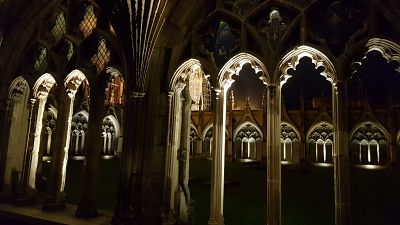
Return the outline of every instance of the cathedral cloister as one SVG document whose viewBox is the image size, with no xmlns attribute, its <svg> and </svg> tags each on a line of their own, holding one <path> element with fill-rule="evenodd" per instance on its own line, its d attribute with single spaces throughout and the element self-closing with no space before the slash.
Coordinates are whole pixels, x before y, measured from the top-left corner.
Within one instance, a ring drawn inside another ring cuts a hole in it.
<svg viewBox="0 0 400 225">
<path fill-rule="evenodd" d="M 191 192 L 191 162 L 206 161 L 211 163 L 207 192 L 209 207 L 206 217 L 208 225 L 227 225 L 225 216 L 226 164 L 255 165 L 265 173 L 265 216 L 267 225 L 283 225 L 283 170 L 306 171 L 311 168 L 328 168 L 332 171 L 334 208 L 332 225 L 354 225 L 352 190 L 352 169 L 396 174 L 399 169 L 400 144 L 400 5 L 394 0 L 381 1 L 257 0 L 204 0 L 192 2 L 173 0 L 147 1 L 66 0 L 29 2 L 2 0 L 0 4 L 0 69 L 2 76 L 0 86 L 0 203 L 35 208 L 55 214 L 73 205 L 77 219 L 99 217 L 99 202 L 115 200 L 112 217 L 106 224 L 177 225 L 196 224 L 196 199 Z M 70 203 L 68 193 L 79 196 L 76 202 Z M 77 194 L 68 190 L 78 182 Z M 108 186 L 115 187 L 116 193 L 109 191 Z M 103 188 L 110 194 L 103 196 Z"/>
</svg>

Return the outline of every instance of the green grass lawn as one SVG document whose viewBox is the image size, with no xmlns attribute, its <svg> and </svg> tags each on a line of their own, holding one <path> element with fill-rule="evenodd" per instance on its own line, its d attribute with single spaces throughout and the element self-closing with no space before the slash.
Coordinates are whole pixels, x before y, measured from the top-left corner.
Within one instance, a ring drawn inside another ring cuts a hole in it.
<svg viewBox="0 0 400 225">
<path fill-rule="evenodd" d="M 286 166 L 282 166 L 282 225 L 334 225 L 334 210 L 333 167 L 318 167 L 310 166 L 306 169 L 300 170 L 294 170 Z M 400 175 L 399 168 L 391 170 L 370 170 L 358 168 L 351 168 L 351 178 L 350 182 L 352 206 L 352 225 L 400 225 Z M 224 216 L 226 225 L 266 225 L 266 171 L 263 167 L 253 164 L 234 162 L 227 162 L 225 168 L 225 183 Z M 200 225 L 207 224 L 209 212 L 211 160 L 190 160 L 190 187 L 191 195 L 195 202 L 195 224 Z M 119 159 L 105 160 L 101 159 L 99 167 L 98 202 L 98 207 L 103 209 L 114 210 L 116 204 L 119 175 Z M 67 203 L 75 204 L 79 203 L 82 175 L 83 161 L 70 160 L 67 167 L 66 190 Z"/>
<path fill-rule="evenodd" d="M 282 225 L 334 225 L 334 192 L 333 167 L 310 167 L 304 170 L 293 170 L 283 165 L 282 170 Z M 371 170 L 351 168 L 351 190 L 353 214 L 352 225 L 400 225 L 400 181 L 399 170 Z M 226 225 L 266 225 L 266 169 L 259 166 L 251 166 L 236 162 L 227 162 L 225 169 L 225 185 L 224 216 Z M 196 202 L 195 211 L 197 225 L 207 224 L 209 212 L 210 173 L 211 161 L 201 160 L 190 160 L 190 174 L 191 178 L 190 187 L 192 197 Z"/>
<path fill-rule="evenodd" d="M 97 191 L 98 197 L 98 208 L 102 209 L 113 210 L 115 209 L 118 191 L 119 175 L 119 159 L 111 159 L 107 160 L 103 159 L 100 159 L 99 167 L 98 182 L 98 187 Z M 65 190 L 67 203 L 74 204 L 78 204 L 80 197 L 80 190 L 82 189 L 83 169 L 83 160 L 69 160 L 67 166 L 67 173 Z"/>
</svg>

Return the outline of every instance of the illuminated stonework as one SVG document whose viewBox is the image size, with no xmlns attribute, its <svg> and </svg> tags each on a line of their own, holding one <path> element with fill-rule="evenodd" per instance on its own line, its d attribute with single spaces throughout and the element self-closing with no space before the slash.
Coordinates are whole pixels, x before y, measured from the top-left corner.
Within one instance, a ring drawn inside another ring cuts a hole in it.
<svg viewBox="0 0 400 225">
<path fill-rule="evenodd" d="M 118 145 L 119 131 L 119 124 L 117 120 L 114 116 L 109 115 L 103 119 L 102 130 L 103 146 L 102 153 L 103 157 L 106 156 L 113 157 L 117 155 Z"/>
<path fill-rule="evenodd" d="M 172 76 L 169 87 L 170 87 L 170 90 L 174 91 L 178 89 L 183 88 L 186 84 L 187 79 L 193 74 L 195 75 L 204 74 L 204 72 L 202 72 L 200 61 L 199 61 L 195 59 L 190 59 L 181 64 L 181 65 Z M 182 88 L 182 84 L 184 85 Z"/>
<path fill-rule="evenodd" d="M 351 157 L 354 163 L 365 164 L 379 164 L 386 165 L 387 161 L 387 152 L 388 140 L 389 138 L 388 133 L 382 125 L 369 121 L 362 123 L 355 127 L 351 133 Z"/>
<path fill-rule="evenodd" d="M 290 162 L 294 161 L 294 151 L 298 150 L 297 146 L 294 146 L 294 143 L 298 143 L 300 142 L 300 138 L 298 130 L 288 123 L 282 121 L 281 126 L 281 157 L 282 163 L 286 162 Z"/>
<path fill-rule="evenodd" d="M 53 87 L 56 83 L 56 82 L 52 75 L 47 73 L 43 75 L 36 81 L 36 82 L 33 88 L 33 96 L 36 98 L 48 97 L 47 96 L 49 92 Z"/>
<path fill-rule="evenodd" d="M 259 155 L 260 147 L 257 143 L 261 143 L 262 141 L 262 133 L 259 127 L 249 122 L 246 122 L 241 125 L 239 125 L 237 129 L 234 131 L 235 148 L 234 157 L 238 159 L 247 159 L 256 160 L 258 159 L 257 155 Z"/>
<path fill-rule="evenodd" d="M 386 62 L 396 61 L 396 66 L 395 70 L 400 73 L 400 46 L 388 40 L 379 38 L 373 38 L 369 40 L 368 41 L 366 45 L 367 51 L 365 55 L 367 54 L 372 51 L 377 51 L 381 53 L 383 57 L 388 61 Z M 355 62 L 354 65 L 356 65 L 356 68 L 360 67 L 362 63 L 359 61 L 360 62 Z M 367 56 L 364 56 L 363 60 L 364 58 Z"/>
<path fill-rule="evenodd" d="M 242 68 L 246 64 L 250 64 L 252 68 L 255 72 L 255 75 L 262 71 L 262 75 L 258 78 L 267 86 L 270 82 L 270 78 L 267 70 L 263 63 L 257 58 L 250 54 L 246 53 L 239 53 L 231 58 L 222 68 L 218 74 L 218 85 L 219 89 L 223 89 L 224 87 L 229 88 L 234 81 L 232 77 L 234 74 L 238 75 Z"/>
<path fill-rule="evenodd" d="M 79 70 L 73 70 L 72 72 L 68 74 L 64 81 L 64 85 L 66 88 L 68 93 L 70 93 L 74 96 L 78 88 L 85 79 L 86 81 L 86 76 Z"/>
<path fill-rule="evenodd" d="M 278 68 L 275 72 L 274 77 L 275 77 L 274 84 L 282 86 L 292 76 L 288 74 L 289 69 L 296 70 L 296 65 L 298 65 L 301 58 L 305 57 L 309 57 L 314 65 L 316 69 L 323 67 L 323 71 L 321 73 L 326 79 L 332 83 L 336 82 L 336 71 L 332 63 L 327 56 L 318 50 L 314 48 L 307 46 L 304 45 L 297 47 L 285 55 L 279 63 Z"/>
<path fill-rule="evenodd" d="M 332 124 L 325 122 L 321 122 L 311 127 L 307 134 L 307 141 L 311 160 L 315 163 L 333 163 L 333 128 Z"/>
<path fill-rule="evenodd" d="M 8 98 L 9 100 L 14 99 L 19 96 L 23 95 L 25 93 L 29 93 L 29 85 L 25 79 L 21 76 L 20 76 L 15 79 L 14 79 L 9 88 L 8 93 Z"/>
<path fill-rule="evenodd" d="M 87 132 L 88 126 L 89 114 L 85 111 L 81 111 L 76 114 L 72 117 L 71 128 L 71 136 L 70 143 L 69 148 L 70 146 L 69 153 L 76 159 L 83 159 L 84 154 L 85 138 L 85 133 Z"/>
</svg>

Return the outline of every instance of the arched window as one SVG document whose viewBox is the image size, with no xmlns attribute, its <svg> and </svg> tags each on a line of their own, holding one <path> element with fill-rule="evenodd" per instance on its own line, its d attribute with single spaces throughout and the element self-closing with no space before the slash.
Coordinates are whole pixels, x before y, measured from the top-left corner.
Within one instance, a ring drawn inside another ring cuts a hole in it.
<svg viewBox="0 0 400 225">
<path fill-rule="evenodd" d="M 311 128 L 307 135 L 308 139 L 308 146 L 309 158 L 312 162 L 317 163 L 329 163 L 329 164 L 333 163 L 333 126 L 329 123 L 325 122 L 321 122 Z"/>
<path fill-rule="evenodd" d="M 69 148 L 69 151 L 72 156 L 73 159 L 83 159 L 84 157 L 85 134 L 88 128 L 88 113 L 85 111 L 81 111 L 73 116 L 71 126 L 71 140 Z"/>
<path fill-rule="evenodd" d="M 117 154 L 118 147 L 119 129 L 118 121 L 111 115 L 104 118 L 102 128 L 103 147 L 102 152 L 103 158 L 111 158 L 116 156 Z"/>
<path fill-rule="evenodd" d="M 238 159 L 242 159 L 257 160 L 259 157 L 256 156 L 261 152 L 257 152 L 257 151 L 261 151 L 260 146 L 258 149 L 257 147 L 257 143 L 261 143 L 262 141 L 262 136 L 259 130 L 252 123 L 246 122 L 248 123 L 245 123 L 241 126 L 239 126 L 239 129 L 236 134 L 234 140 L 235 140 L 234 147 L 234 158 Z"/>
<path fill-rule="evenodd" d="M 201 100 L 201 110 L 204 111 L 211 111 L 211 86 L 208 80 L 207 79 L 203 79 L 203 86 L 202 91 L 203 89 Z"/>
<path fill-rule="evenodd" d="M 80 22 L 79 27 L 82 33 L 85 38 L 89 36 L 97 26 L 97 18 L 94 6 L 93 5 L 90 5 L 86 6 L 82 21 Z"/>
<path fill-rule="evenodd" d="M 203 157 L 212 157 L 212 151 L 213 133 L 213 127 L 210 127 L 207 131 L 204 138 L 203 147 Z"/>
<path fill-rule="evenodd" d="M 287 163 L 296 161 L 295 158 L 299 158 L 294 156 L 300 155 L 299 154 L 299 148 L 300 140 L 298 132 L 290 125 L 287 123 L 282 123 L 281 126 L 281 159 L 282 163 Z"/>
<path fill-rule="evenodd" d="M 352 132 L 351 141 L 351 158 L 353 163 L 365 165 L 386 165 L 387 161 L 387 149 L 388 145 L 387 136 L 385 133 L 384 128 L 374 123 L 370 122 L 365 122 L 360 125 Z"/>
<path fill-rule="evenodd" d="M 43 160 L 49 160 L 51 156 L 52 147 L 53 143 L 54 135 L 53 135 L 56 128 L 56 116 L 51 110 L 47 110 L 47 115 L 45 123 L 44 138 L 45 142 L 44 145 L 45 147 L 43 153 Z"/>
<path fill-rule="evenodd" d="M 190 134 L 190 156 L 194 156 L 197 152 L 197 146 L 196 146 L 198 138 L 198 134 L 194 127 L 192 126 L 191 125 Z"/>
<path fill-rule="evenodd" d="M 59 41 L 66 32 L 66 24 L 65 15 L 63 11 L 60 11 L 57 15 L 55 21 L 54 20 L 54 25 L 51 30 L 52 35 L 55 40 L 55 41 Z"/>
<path fill-rule="evenodd" d="M 94 55 L 90 59 L 93 65 L 95 66 L 98 73 L 101 72 L 110 61 L 111 53 L 111 51 L 107 45 L 108 45 L 107 41 L 105 39 L 101 38 L 98 41 L 97 46 L 97 50 Z"/>
<path fill-rule="evenodd" d="M 47 66 L 48 62 L 46 61 L 48 60 L 47 53 L 47 49 L 44 47 L 39 47 L 35 53 L 36 57 L 36 59 L 34 63 L 34 68 L 37 72 L 41 72 L 44 71 Z"/>
</svg>

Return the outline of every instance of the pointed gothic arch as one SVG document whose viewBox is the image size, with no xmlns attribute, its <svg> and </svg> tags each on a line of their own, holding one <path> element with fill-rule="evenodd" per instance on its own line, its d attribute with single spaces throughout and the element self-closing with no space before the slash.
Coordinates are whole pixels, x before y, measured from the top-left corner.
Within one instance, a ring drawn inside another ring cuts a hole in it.
<svg viewBox="0 0 400 225">
<path fill-rule="evenodd" d="M 296 163 L 300 161 L 300 148 L 301 138 L 300 133 L 296 127 L 292 124 L 288 122 L 281 122 L 281 158 L 282 164 L 287 164 Z"/>
<path fill-rule="evenodd" d="M 318 50 L 312 47 L 304 45 L 302 45 L 295 48 L 289 52 L 282 58 L 277 67 L 275 71 L 274 78 L 274 85 L 282 87 L 291 76 L 287 73 L 291 69 L 295 70 L 297 65 L 298 65 L 301 58 L 306 57 L 310 58 L 316 69 L 323 67 L 323 71 L 319 73 L 324 77 L 333 84 L 337 82 L 337 77 L 336 70 L 332 62 L 325 54 Z"/>
<path fill-rule="evenodd" d="M 103 142 L 102 157 L 108 159 L 106 158 L 111 158 L 116 156 L 118 153 L 119 139 L 121 131 L 120 130 L 120 125 L 118 120 L 112 115 L 108 115 L 103 119 L 102 132 Z"/>
<path fill-rule="evenodd" d="M 369 121 L 364 121 L 364 122 L 357 124 L 352 130 L 350 134 L 351 145 L 350 150 L 351 159 L 354 164 L 361 165 L 377 165 L 386 166 L 389 162 L 389 150 L 390 139 L 389 132 L 379 122 Z"/>
<path fill-rule="evenodd" d="M 242 52 L 234 56 L 227 62 L 225 64 L 221 69 L 218 74 L 217 79 L 217 86 L 219 90 L 228 89 L 234 81 L 232 78 L 233 75 L 239 75 L 239 73 L 242 69 L 245 64 L 250 64 L 252 68 L 255 72 L 255 74 L 262 73 L 259 78 L 265 85 L 269 85 L 271 82 L 271 78 L 269 74 L 267 69 L 260 59 L 249 53 Z"/>
<path fill-rule="evenodd" d="M 261 140 L 263 137 L 263 133 L 262 131 L 257 125 L 250 121 L 246 121 L 240 124 L 234 129 L 233 134 L 233 138 L 235 139 L 241 129 L 244 128 L 244 127 L 249 125 L 253 127 L 259 132 Z"/>
<path fill-rule="evenodd" d="M 195 59 L 189 59 L 184 62 L 176 69 L 169 82 L 169 114 L 167 140 L 167 145 L 164 182 L 165 186 L 164 191 L 164 206 L 172 211 L 178 206 L 182 212 L 188 212 L 189 208 L 190 197 L 188 183 L 187 170 L 189 161 L 190 141 L 190 126 L 191 122 L 190 118 L 192 101 L 196 101 L 197 96 L 201 94 L 198 90 L 202 88 L 196 88 L 196 85 L 203 85 L 196 82 L 200 77 L 207 79 L 200 61 Z M 179 195 L 177 190 L 184 193 Z M 185 198 L 180 200 L 177 198 Z M 187 216 L 182 214 L 181 216 Z"/>
<path fill-rule="evenodd" d="M 28 178 L 29 185 L 31 188 L 35 188 L 36 178 L 36 174 L 38 163 L 40 166 L 39 157 L 39 153 L 41 142 L 42 129 L 43 122 L 42 122 L 48 95 L 51 90 L 56 84 L 54 77 L 50 73 L 45 73 L 38 78 L 34 85 L 33 90 L 33 96 L 35 99 L 35 104 L 37 104 L 37 107 L 34 107 L 35 111 L 34 113 L 36 116 L 36 120 L 31 122 L 35 123 L 34 124 L 35 130 L 30 132 L 34 132 L 34 137 L 31 157 L 30 161 L 30 168 Z"/>
<path fill-rule="evenodd" d="M 262 142 L 263 140 L 263 133 L 261 129 L 257 125 L 250 121 L 245 121 L 237 126 L 234 130 L 233 135 L 234 144 L 233 149 L 234 147 L 233 158 L 240 160 L 261 160 L 261 154 L 263 150 Z"/>
<path fill-rule="evenodd" d="M 366 46 L 367 50 L 364 57 L 365 58 L 368 53 L 372 51 L 377 51 L 381 53 L 382 57 L 386 59 L 388 63 L 392 61 L 396 61 L 397 63 L 397 68 L 395 69 L 399 74 L 400 72 L 400 46 L 397 44 L 389 40 L 381 38 L 370 38 L 366 44 Z M 361 65 L 361 62 L 357 62 L 357 64 Z"/>
</svg>

